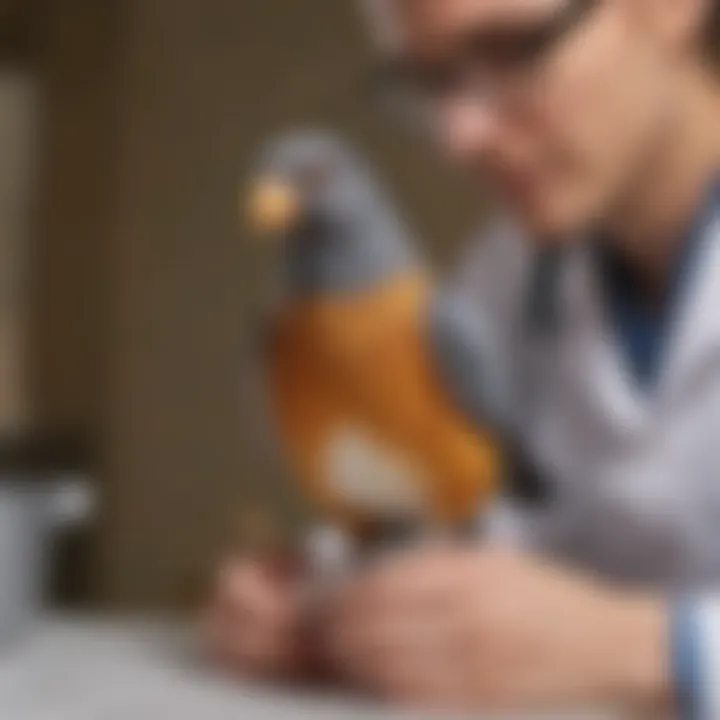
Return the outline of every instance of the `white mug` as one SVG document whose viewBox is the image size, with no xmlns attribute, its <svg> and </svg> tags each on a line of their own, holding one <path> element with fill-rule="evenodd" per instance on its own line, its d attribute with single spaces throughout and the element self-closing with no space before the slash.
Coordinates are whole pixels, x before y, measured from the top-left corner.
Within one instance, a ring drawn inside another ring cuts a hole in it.
<svg viewBox="0 0 720 720">
<path fill-rule="evenodd" d="M 0 651 L 21 639 L 42 611 L 49 572 L 53 536 L 65 529 L 86 522 L 93 515 L 94 497 L 90 483 L 84 478 L 74 477 L 32 481 L 0 476 Z"/>
</svg>

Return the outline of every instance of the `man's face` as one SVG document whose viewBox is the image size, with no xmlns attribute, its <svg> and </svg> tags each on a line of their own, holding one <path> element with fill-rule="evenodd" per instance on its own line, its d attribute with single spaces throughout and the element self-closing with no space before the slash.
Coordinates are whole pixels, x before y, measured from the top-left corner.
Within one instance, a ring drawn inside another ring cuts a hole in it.
<svg viewBox="0 0 720 720">
<path fill-rule="evenodd" d="M 517 213 L 536 237 L 556 237 L 586 228 L 620 202 L 631 180 L 642 171 L 673 125 L 674 108 L 671 52 L 648 15 L 664 4 L 639 0 L 493 0 L 376 0 L 391 29 L 392 53 L 433 98 L 431 105 L 436 136 L 451 158 L 471 170 L 495 195 Z"/>
</svg>

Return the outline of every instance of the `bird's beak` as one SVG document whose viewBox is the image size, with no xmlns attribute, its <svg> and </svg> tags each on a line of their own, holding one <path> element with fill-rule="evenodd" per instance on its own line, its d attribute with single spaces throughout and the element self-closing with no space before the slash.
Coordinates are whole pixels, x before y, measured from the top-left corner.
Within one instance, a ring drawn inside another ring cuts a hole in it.
<svg viewBox="0 0 720 720">
<path fill-rule="evenodd" d="M 297 190 L 289 182 L 279 179 L 270 177 L 262 179 L 252 187 L 246 202 L 245 213 L 249 225 L 252 231 L 262 236 L 284 234 L 291 230 L 298 221 L 302 210 L 302 203 Z"/>
</svg>

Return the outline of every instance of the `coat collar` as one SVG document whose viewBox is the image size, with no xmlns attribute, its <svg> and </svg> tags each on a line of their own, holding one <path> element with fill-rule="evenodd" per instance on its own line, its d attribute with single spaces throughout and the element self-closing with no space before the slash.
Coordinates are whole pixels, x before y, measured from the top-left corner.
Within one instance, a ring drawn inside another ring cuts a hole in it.
<svg viewBox="0 0 720 720">
<path fill-rule="evenodd" d="M 624 432 L 647 427 L 647 419 L 658 411 L 658 403 L 686 395 L 688 382 L 693 383 L 706 365 L 720 369 L 720 177 L 698 211 L 685 246 L 685 255 L 672 282 L 671 295 L 674 302 L 657 385 L 650 394 L 642 391 L 629 373 L 615 334 L 610 327 L 606 289 L 591 239 L 580 240 L 575 246 L 540 254 L 531 268 L 527 286 L 525 324 L 528 336 L 553 344 L 571 342 L 578 353 L 571 353 L 582 368 L 565 368 L 573 374 L 579 373 L 589 395 L 603 394 L 595 400 L 606 407 L 608 417 L 614 417 Z M 601 373 L 603 382 L 593 381 L 588 373 Z"/>
<path fill-rule="evenodd" d="M 562 245 L 537 252 L 528 279 L 525 303 L 525 324 L 530 333 L 543 335 L 558 330 L 562 322 L 561 294 L 560 287 L 567 256 L 572 254 Z M 706 246 L 714 243 L 714 236 L 718 234 L 718 224 L 720 220 L 720 172 L 701 204 L 688 231 L 679 260 L 678 270 L 670 280 L 669 294 L 674 302 L 686 285 L 692 285 L 698 280 L 696 263 L 704 265 L 708 250 Z M 588 256 L 595 264 L 599 258 L 591 251 Z M 579 242 L 593 243 L 588 237 Z"/>
</svg>

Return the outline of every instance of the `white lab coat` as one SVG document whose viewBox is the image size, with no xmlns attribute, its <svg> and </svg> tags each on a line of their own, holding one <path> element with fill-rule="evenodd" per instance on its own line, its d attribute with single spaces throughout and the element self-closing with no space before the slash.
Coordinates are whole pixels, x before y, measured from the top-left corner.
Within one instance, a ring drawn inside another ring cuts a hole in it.
<svg viewBox="0 0 720 720">
<path fill-rule="evenodd" d="M 691 693 L 697 717 L 720 718 L 720 210 L 702 231 L 707 234 L 692 278 L 673 323 L 657 385 L 646 394 L 635 385 L 608 318 L 592 255 L 585 243 L 576 243 L 570 250 L 558 279 L 559 320 L 557 333 L 532 333 L 524 320 L 526 288 L 532 265 L 531 248 L 509 224 L 494 230 L 477 247 L 463 268 L 463 286 L 475 302 L 478 322 L 507 385 L 506 396 L 518 436 L 550 483 L 550 499 L 539 507 L 523 509 L 503 503 L 492 522 L 496 534 L 571 561 L 615 579 L 688 595 L 688 601 L 677 604 L 678 639 L 674 648 L 684 691 Z"/>
</svg>

